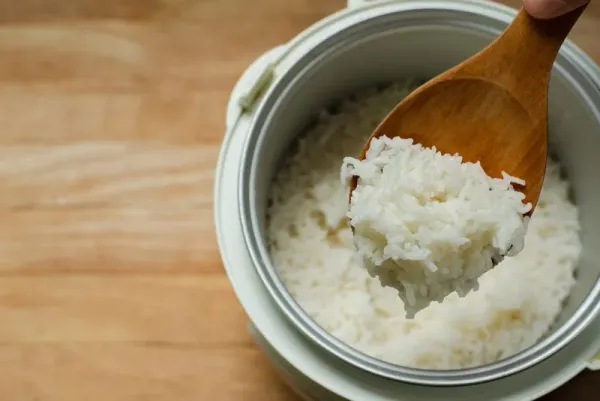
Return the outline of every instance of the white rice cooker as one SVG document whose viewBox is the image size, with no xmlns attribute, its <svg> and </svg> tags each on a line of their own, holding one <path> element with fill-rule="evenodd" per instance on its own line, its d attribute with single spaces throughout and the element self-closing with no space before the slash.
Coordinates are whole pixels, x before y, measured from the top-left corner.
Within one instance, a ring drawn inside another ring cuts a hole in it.
<svg viewBox="0 0 600 401">
<path fill-rule="evenodd" d="M 443 401 L 534 400 L 552 391 L 585 369 L 600 369 L 600 361 L 593 358 L 600 349 L 600 221 L 600 159 L 596 156 L 600 148 L 600 68 L 571 42 L 565 43 L 556 62 L 551 83 L 549 105 L 550 146 L 568 174 L 579 210 L 582 227 L 583 252 L 577 274 L 577 283 L 554 329 L 537 344 L 517 355 L 487 366 L 452 371 L 429 371 L 396 366 L 364 355 L 335 339 L 315 324 L 295 303 L 277 276 L 266 252 L 264 225 L 267 192 L 278 162 L 308 118 L 333 100 L 362 88 L 413 76 L 432 77 L 470 56 L 495 38 L 515 16 L 515 10 L 493 3 L 476 0 L 442 0 L 349 1 L 347 8 L 318 22 L 288 43 L 266 52 L 246 70 L 236 85 L 228 105 L 226 125 L 227 132 L 221 149 L 215 181 L 215 221 L 220 251 L 232 285 L 250 320 L 250 329 L 256 340 L 292 387 L 307 400 L 397 401 L 420 400 Z"/>
</svg>

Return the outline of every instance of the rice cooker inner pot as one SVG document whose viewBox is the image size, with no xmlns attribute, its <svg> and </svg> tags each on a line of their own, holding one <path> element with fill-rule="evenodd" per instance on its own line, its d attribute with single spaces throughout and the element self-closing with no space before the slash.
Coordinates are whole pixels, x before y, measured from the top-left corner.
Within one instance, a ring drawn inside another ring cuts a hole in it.
<svg viewBox="0 0 600 401">
<path fill-rule="evenodd" d="M 390 83 L 408 77 L 427 79 L 462 61 L 482 48 L 503 30 L 514 14 L 499 11 L 475 12 L 453 9 L 452 1 L 430 3 L 429 8 L 420 5 L 382 14 L 342 29 L 322 41 L 296 62 L 275 84 L 257 111 L 246 145 L 240 176 L 240 208 L 245 238 L 256 269 L 276 303 L 297 328 L 328 352 L 357 367 L 383 377 L 422 385 L 463 385 L 480 383 L 514 374 L 543 360 L 570 342 L 594 317 L 600 304 L 600 287 L 598 280 L 600 249 L 600 208 L 597 204 L 600 194 L 600 159 L 596 156 L 600 147 L 600 94 L 597 77 L 590 73 L 590 62 L 570 44 L 565 46 L 557 60 L 550 88 L 549 108 L 550 146 L 569 178 L 580 214 L 582 229 L 583 252 L 577 274 L 577 283 L 552 332 L 536 345 L 516 355 L 489 365 L 450 371 L 421 370 L 394 365 L 365 355 L 331 336 L 313 322 L 299 307 L 285 288 L 271 263 L 266 246 L 265 220 L 268 192 L 274 175 L 293 141 L 321 109 L 362 89 Z"/>
</svg>

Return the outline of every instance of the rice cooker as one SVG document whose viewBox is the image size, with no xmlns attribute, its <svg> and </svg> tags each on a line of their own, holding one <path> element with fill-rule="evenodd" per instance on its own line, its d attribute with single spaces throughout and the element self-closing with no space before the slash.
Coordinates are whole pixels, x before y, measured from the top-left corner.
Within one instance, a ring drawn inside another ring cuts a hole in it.
<svg viewBox="0 0 600 401">
<path fill-rule="evenodd" d="M 227 107 L 225 136 L 219 158 L 214 187 L 215 221 L 220 251 L 231 283 L 249 318 L 249 330 L 287 382 L 306 400 L 347 400 L 358 401 L 411 400 L 534 400 L 558 387 L 585 369 L 598 369 L 600 364 L 594 356 L 600 349 L 600 208 L 597 202 L 600 197 L 600 159 L 596 156 L 600 147 L 600 68 L 569 40 L 563 46 L 554 66 L 549 99 L 549 144 L 568 175 L 581 216 L 583 251 L 577 273 L 577 283 L 553 330 L 535 345 L 516 355 L 486 366 L 450 371 L 433 371 L 401 367 L 364 355 L 331 336 L 313 322 L 292 299 L 270 264 L 265 244 L 264 219 L 268 189 L 278 163 L 306 121 L 334 100 L 363 88 L 415 76 L 432 77 L 469 57 L 494 39 L 514 18 L 516 10 L 494 3 L 475 0 L 420 0 L 364 1 L 349 0 L 346 8 L 314 24 L 289 42 L 265 53 L 247 69 L 236 84 Z"/>
</svg>

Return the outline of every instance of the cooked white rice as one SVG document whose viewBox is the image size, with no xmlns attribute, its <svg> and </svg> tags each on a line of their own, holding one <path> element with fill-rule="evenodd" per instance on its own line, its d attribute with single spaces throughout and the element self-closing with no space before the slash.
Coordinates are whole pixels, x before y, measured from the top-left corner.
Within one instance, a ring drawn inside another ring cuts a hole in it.
<svg viewBox="0 0 600 401">
<path fill-rule="evenodd" d="M 352 233 L 346 216 L 348 195 L 339 181 L 339 167 L 344 155 L 357 154 L 370 133 L 389 111 L 407 92 L 406 85 L 400 84 L 381 92 L 372 91 L 344 103 L 336 114 L 323 113 L 315 127 L 302 139 L 284 167 L 279 171 L 272 187 L 268 229 L 272 261 L 290 292 L 309 315 L 321 326 L 339 339 L 372 356 L 400 365 L 431 369 L 454 369 L 490 363 L 516 353 L 532 345 L 546 333 L 555 320 L 574 283 L 573 275 L 581 249 L 577 209 L 568 200 L 567 183 L 560 179 L 556 163 L 549 164 L 542 194 L 528 228 L 525 249 L 515 257 L 505 259 L 502 264 L 481 277 L 479 290 L 460 299 L 454 292 L 442 304 L 434 303 L 411 320 L 404 316 L 403 305 L 395 290 L 383 287 L 356 262 Z"/>
<path fill-rule="evenodd" d="M 348 215 L 354 231 L 354 243 L 359 256 L 371 276 L 380 280 L 381 284 L 397 290 L 409 318 L 435 301 L 440 302 L 454 291 L 461 297 L 478 288 L 478 278 L 502 261 L 505 255 L 514 256 L 522 250 L 528 217 L 523 216 L 531 210 L 531 204 L 523 204 L 524 194 L 514 189 L 512 183 L 523 185 L 524 181 L 504 173 L 502 178 L 490 178 L 479 163 L 463 162 L 459 155 L 442 154 L 434 148 L 429 148 L 413 143 L 412 139 L 382 137 L 372 139 L 364 160 L 346 156 L 342 165 L 342 179 L 348 185 L 352 177 L 358 177 L 358 184 L 352 194 Z"/>
</svg>

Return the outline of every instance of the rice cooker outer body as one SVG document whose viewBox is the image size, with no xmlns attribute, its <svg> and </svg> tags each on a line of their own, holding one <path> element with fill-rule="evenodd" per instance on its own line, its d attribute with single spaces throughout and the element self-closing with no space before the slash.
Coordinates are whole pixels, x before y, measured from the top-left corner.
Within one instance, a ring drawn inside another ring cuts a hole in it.
<svg viewBox="0 0 600 401">
<path fill-rule="evenodd" d="M 237 295 L 251 322 L 249 331 L 288 383 L 306 400 L 339 400 L 362 401 L 404 400 L 479 401 L 483 399 L 496 400 L 534 400 L 560 386 L 585 369 L 600 347 L 600 318 L 596 318 L 574 341 L 550 358 L 523 372 L 491 382 L 469 386 L 439 387 L 421 386 L 388 380 L 361 370 L 326 353 L 296 329 L 281 312 L 258 276 L 246 247 L 240 222 L 238 179 L 245 140 L 253 118 L 253 111 L 243 110 L 238 105 L 240 98 L 248 93 L 270 63 L 278 62 L 278 71 L 292 67 L 294 57 L 288 57 L 282 63 L 280 57 L 287 52 L 300 51 L 303 45 L 311 46 L 320 39 L 318 30 L 326 27 L 332 29 L 342 21 L 350 19 L 362 21 L 370 17 L 366 11 L 344 10 L 316 24 L 293 41 L 268 52 L 255 61 L 244 73 L 234 88 L 227 110 L 226 133 L 219 156 L 214 188 L 215 222 L 220 251 L 228 275 Z M 399 0 L 386 5 L 390 7 L 400 3 L 415 3 L 421 0 Z M 475 1 L 455 1 L 464 8 Z M 269 96 L 268 89 L 262 100 Z M 451 2 L 444 1 L 446 6 Z"/>
</svg>

